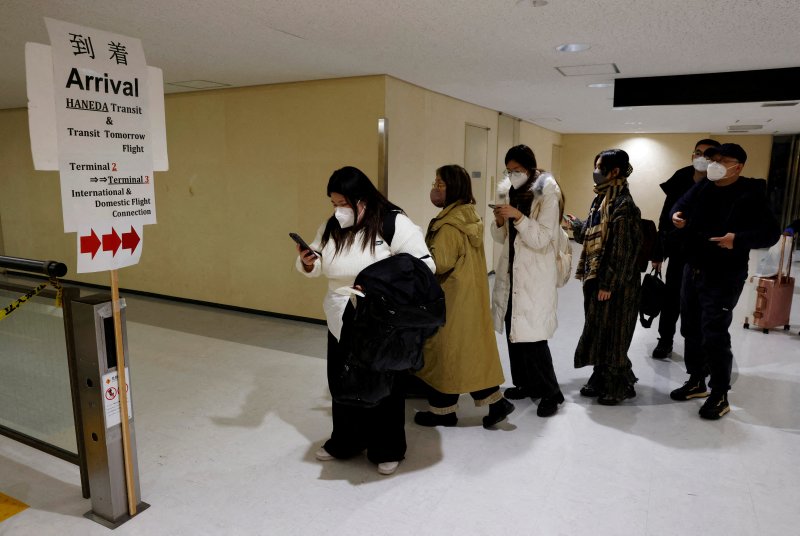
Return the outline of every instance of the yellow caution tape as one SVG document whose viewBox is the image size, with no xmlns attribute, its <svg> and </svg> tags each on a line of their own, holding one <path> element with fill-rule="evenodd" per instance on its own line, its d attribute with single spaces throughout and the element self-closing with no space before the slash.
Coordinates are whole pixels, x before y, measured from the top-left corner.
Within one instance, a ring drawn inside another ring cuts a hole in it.
<svg viewBox="0 0 800 536">
<path fill-rule="evenodd" d="M 40 293 L 43 289 L 47 287 L 48 281 L 39 285 L 7 306 L 0 311 L 0 321 L 4 319 L 32 298 Z"/>
<path fill-rule="evenodd" d="M 62 308 L 63 288 L 59 282 L 55 277 L 51 277 L 49 282 L 56 290 L 55 307 Z"/>
</svg>

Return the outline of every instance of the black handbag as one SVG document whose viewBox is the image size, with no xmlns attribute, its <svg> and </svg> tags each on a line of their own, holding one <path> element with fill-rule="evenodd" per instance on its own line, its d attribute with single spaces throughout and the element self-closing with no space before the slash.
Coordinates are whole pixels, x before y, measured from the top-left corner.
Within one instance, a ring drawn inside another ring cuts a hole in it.
<svg viewBox="0 0 800 536">
<path fill-rule="evenodd" d="M 648 328 L 652 325 L 653 320 L 660 314 L 662 307 L 666 291 L 666 286 L 662 278 L 660 269 L 653 268 L 650 273 L 645 275 L 642 283 L 639 313 L 640 322 L 643 327 Z"/>
</svg>

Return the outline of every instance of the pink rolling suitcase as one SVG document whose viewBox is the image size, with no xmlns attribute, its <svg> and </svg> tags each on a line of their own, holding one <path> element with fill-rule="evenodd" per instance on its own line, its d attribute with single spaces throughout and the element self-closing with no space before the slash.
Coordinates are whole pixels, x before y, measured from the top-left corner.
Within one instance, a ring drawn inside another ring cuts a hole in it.
<svg viewBox="0 0 800 536">
<path fill-rule="evenodd" d="M 789 259 L 787 273 L 783 273 L 785 264 L 783 253 L 786 249 L 782 243 L 778 275 L 771 277 L 755 277 L 750 279 L 756 281 L 756 296 L 755 309 L 752 314 L 752 325 L 762 329 L 763 333 L 768 333 L 770 329 L 782 326 L 785 331 L 790 328 L 790 314 L 795 283 L 795 279 L 789 275 L 792 259 L 793 243 L 789 248 Z M 792 237 L 788 235 L 783 235 L 781 241 L 792 241 Z M 750 327 L 746 317 L 744 327 Z"/>
</svg>

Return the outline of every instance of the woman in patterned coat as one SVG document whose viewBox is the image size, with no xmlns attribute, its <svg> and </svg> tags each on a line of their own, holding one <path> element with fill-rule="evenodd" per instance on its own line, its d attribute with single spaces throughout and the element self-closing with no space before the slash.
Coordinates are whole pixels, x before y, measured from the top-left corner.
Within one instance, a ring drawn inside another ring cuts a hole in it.
<svg viewBox="0 0 800 536">
<path fill-rule="evenodd" d="M 586 222 L 568 215 L 576 241 L 583 245 L 575 276 L 583 282 L 585 325 L 576 349 L 574 363 L 576 368 L 592 365 L 595 370 L 580 392 L 583 396 L 598 397 L 598 404 L 615 405 L 625 399 L 635 397 L 634 383 L 638 380 L 633 373 L 628 351 L 636 324 L 640 297 L 640 273 L 635 263 L 641 243 L 640 212 L 629 192 L 627 180 L 632 171 L 627 153 L 619 148 L 601 152 L 595 159 L 594 179 L 596 196 L 593 201 Z"/>
</svg>

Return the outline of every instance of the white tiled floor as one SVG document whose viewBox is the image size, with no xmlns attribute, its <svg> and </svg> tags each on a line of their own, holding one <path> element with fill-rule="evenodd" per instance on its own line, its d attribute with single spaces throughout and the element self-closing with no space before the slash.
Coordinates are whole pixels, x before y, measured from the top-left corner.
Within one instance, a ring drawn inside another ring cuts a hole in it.
<svg viewBox="0 0 800 536">
<path fill-rule="evenodd" d="M 142 495 L 153 506 L 115 531 L 118 535 L 445 535 L 450 534 L 599 535 L 800 535 L 800 296 L 795 295 L 792 330 L 765 333 L 741 328 L 753 287 L 746 286 L 731 329 L 736 359 L 731 413 L 719 422 L 702 421 L 696 414 L 701 402 L 672 403 L 667 393 L 685 380 L 680 342 L 672 359 L 661 362 L 649 358 L 658 332 L 638 327 L 630 353 L 638 377 L 637 398 L 618 407 L 604 407 L 577 395 L 590 370 L 572 368 L 572 355 L 583 321 L 579 283 L 573 281 L 560 292 L 559 329 L 551 343 L 557 373 L 567 400 L 554 418 L 538 419 L 531 401 L 518 401 L 516 412 L 495 432 L 480 427 L 482 413 L 463 396 L 457 428 L 427 429 L 412 424 L 413 413 L 425 406 L 419 399 L 407 402 L 409 453 L 395 475 L 383 478 L 365 459 L 319 463 L 312 455 L 330 431 L 330 402 L 325 379 L 325 327 L 128 296 L 128 326 Z M 0 535 L 106 535 L 109 530 L 82 517 L 91 503 L 81 498 L 77 468 L 0 436 L 0 491 L 28 503 L 32 507 L 0 524 Z"/>
</svg>

